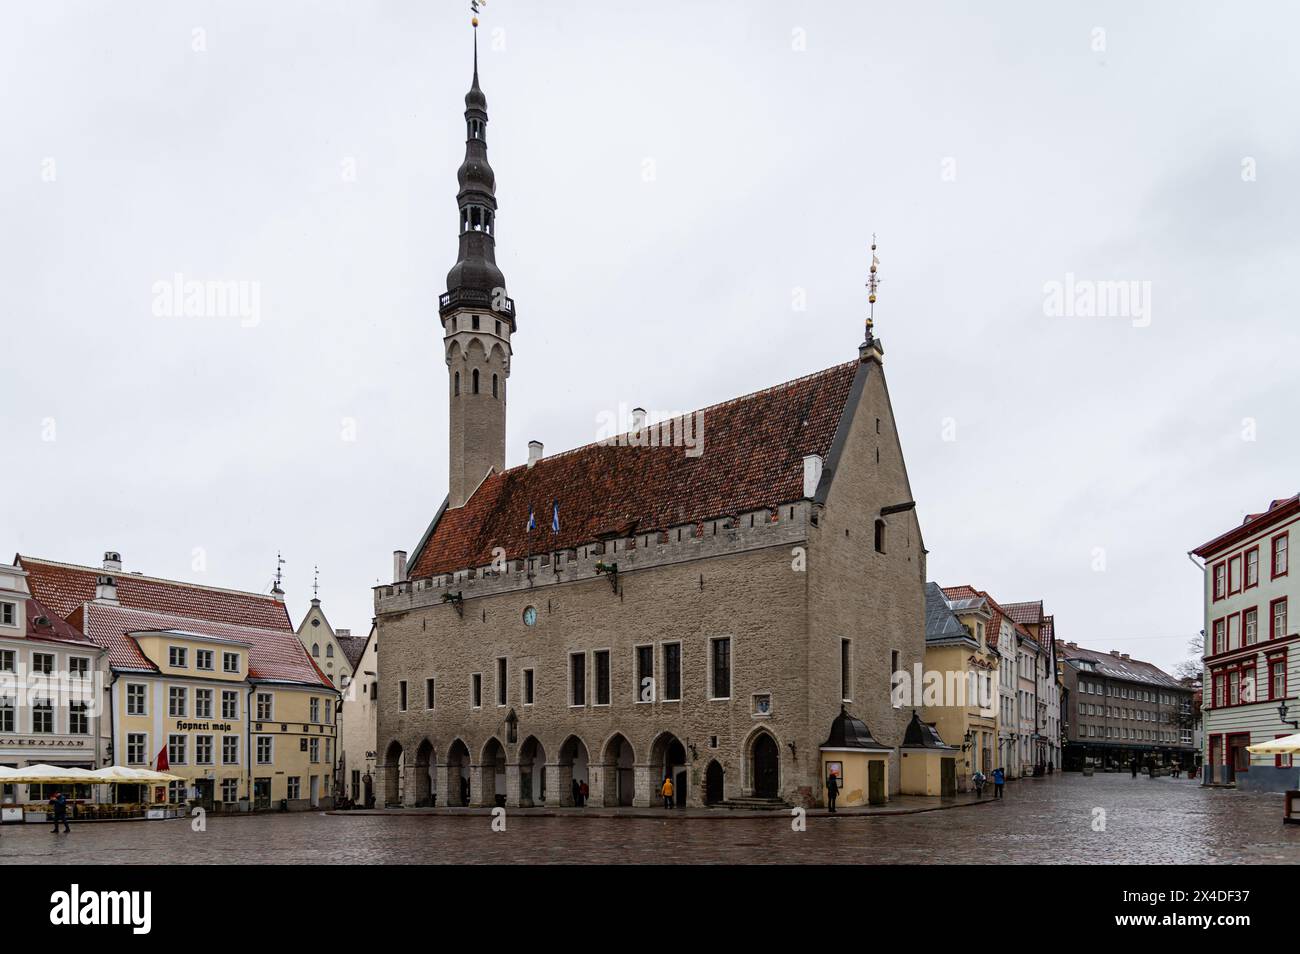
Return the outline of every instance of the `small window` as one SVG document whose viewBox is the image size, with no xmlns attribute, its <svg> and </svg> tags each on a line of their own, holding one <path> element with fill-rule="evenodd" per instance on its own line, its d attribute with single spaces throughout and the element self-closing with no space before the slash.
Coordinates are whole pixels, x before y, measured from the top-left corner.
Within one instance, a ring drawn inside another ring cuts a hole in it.
<svg viewBox="0 0 1300 954">
<path fill-rule="evenodd" d="M 875 551 L 879 553 L 885 553 L 885 545 L 886 539 L 885 535 L 886 529 L 884 520 L 878 518 L 875 522 L 874 543 Z"/>
<path fill-rule="evenodd" d="M 320 649 L 319 644 L 313 644 L 311 652 L 314 658 L 319 658 L 320 654 Z"/>
<path fill-rule="evenodd" d="M 635 698 L 636 702 L 653 702 L 655 698 L 654 677 L 654 657 L 653 646 L 647 645 L 636 647 L 636 677 Z"/>
<path fill-rule="evenodd" d="M 842 638 L 840 656 L 842 701 L 852 701 L 851 680 L 851 640 Z"/>
<path fill-rule="evenodd" d="M 399 691 L 399 710 L 404 712 L 407 708 L 407 683 L 405 680 L 401 680 L 398 685 Z"/>
<path fill-rule="evenodd" d="M 471 315 L 471 326 L 472 330 L 480 330 L 480 316 L 476 315 Z"/>
<path fill-rule="evenodd" d="M 585 686 L 586 675 L 585 666 L 586 658 L 584 653 L 575 653 L 570 655 L 570 689 L 571 695 L 570 706 L 582 706 L 586 704 Z"/>
<path fill-rule="evenodd" d="M 472 675 L 471 696 L 471 704 L 473 708 L 481 708 L 482 702 L 482 673 L 475 673 Z"/>
<path fill-rule="evenodd" d="M 496 670 L 496 685 L 497 705 L 503 708 L 507 703 L 507 694 L 508 662 L 506 658 L 498 658 Z"/>
<path fill-rule="evenodd" d="M 719 699 L 729 698 L 731 694 L 731 640 L 727 638 L 719 638 L 711 641 L 711 660 L 712 698 Z"/>
<path fill-rule="evenodd" d="M 17 614 L 17 604 L 9 602 L 0 602 L 0 625 L 11 626 L 16 626 Z"/>
<path fill-rule="evenodd" d="M 326 657 L 330 659 L 334 658 L 334 648 L 333 644 L 326 644 Z"/>
<path fill-rule="evenodd" d="M 494 399 L 498 398 L 498 375 L 494 373 L 492 376 L 492 396 Z"/>
<path fill-rule="evenodd" d="M 597 651 L 594 655 L 596 683 L 595 691 L 596 695 L 595 705 L 608 705 L 610 701 L 610 653 L 606 651 Z"/>
<path fill-rule="evenodd" d="M 480 393 L 479 380 L 479 369 L 474 369 L 472 372 L 472 394 L 476 395 Z"/>
<path fill-rule="evenodd" d="M 459 371 L 454 373 L 454 396 L 460 396 L 460 376 Z"/>
<path fill-rule="evenodd" d="M 670 643 L 664 645 L 663 650 L 664 669 L 663 686 L 663 700 L 668 701 L 679 701 L 681 697 L 681 643 Z"/>
<path fill-rule="evenodd" d="M 425 709 L 433 709 L 435 706 L 435 682 L 434 678 L 426 678 L 426 690 Z"/>
</svg>

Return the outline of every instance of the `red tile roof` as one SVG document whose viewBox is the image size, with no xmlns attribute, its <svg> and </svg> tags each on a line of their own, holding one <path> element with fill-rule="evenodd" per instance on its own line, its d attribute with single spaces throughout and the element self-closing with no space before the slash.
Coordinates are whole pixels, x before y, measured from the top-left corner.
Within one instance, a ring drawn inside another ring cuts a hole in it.
<svg viewBox="0 0 1300 954">
<path fill-rule="evenodd" d="M 92 646 L 96 645 L 79 630 L 34 598 L 27 598 L 26 603 L 26 619 L 27 627 L 26 638 L 38 640 Z M 37 624 L 38 619 L 47 620 L 44 624 Z"/>
<path fill-rule="evenodd" d="M 1031 632 L 1018 622 L 1008 608 L 997 603 L 987 592 L 978 590 L 968 585 L 942 587 L 945 596 L 950 600 L 981 597 L 987 601 L 992 616 L 986 628 L 989 646 L 997 648 L 1001 625 L 1003 615 L 1011 620 L 1016 631 L 1022 638 L 1038 644 Z M 1023 606 L 1024 604 L 1008 604 Z"/>
<path fill-rule="evenodd" d="M 690 458 L 683 447 L 644 447 L 592 444 L 488 476 L 462 508 L 445 510 L 413 558 L 409 575 L 414 579 L 491 563 L 494 547 L 504 547 L 508 559 L 524 558 L 530 546 L 526 528 L 530 506 L 538 524 L 530 542 L 534 552 L 571 548 L 614 536 L 630 536 L 771 507 L 803 498 L 803 458 L 812 453 L 827 457 L 860 363 L 854 360 L 790 382 L 701 410 L 703 454 Z M 561 530 L 554 542 L 550 531 L 553 501 L 559 500 Z"/>
<path fill-rule="evenodd" d="M 157 671 L 157 666 L 146 657 L 135 640 L 128 634 L 155 631 L 179 631 L 220 639 L 228 639 L 250 644 L 248 674 L 251 679 L 327 686 L 332 688 L 331 683 L 314 663 L 293 632 L 192 619 L 104 603 L 89 602 L 77 611 L 77 617 L 90 639 L 107 650 L 111 667 L 123 669 Z"/>
<path fill-rule="evenodd" d="M 1284 521 L 1300 512 L 1300 493 L 1291 497 L 1272 500 L 1265 511 L 1249 514 L 1245 517 L 1240 525 L 1229 530 L 1196 548 L 1192 552 L 1204 558 L 1215 554 L 1261 531 L 1264 527 Z"/>
<path fill-rule="evenodd" d="M 143 608 L 188 618 L 247 625 L 270 629 L 292 629 L 285 604 L 268 595 L 225 589 L 57 562 L 20 554 L 16 559 L 29 574 L 28 583 L 34 596 L 66 618 L 77 606 L 94 598 L 97 577 L 104 574 L 114 576 L 119 602 L 126 606 Z"/>
<path fill-rule="evenodd" d="M 1043 618 L 1043 604 L 1041 600 L 1003 604 L 1003 608 L 1014 622 L 1024 624 L 1039 624 Z"/>
</svg>

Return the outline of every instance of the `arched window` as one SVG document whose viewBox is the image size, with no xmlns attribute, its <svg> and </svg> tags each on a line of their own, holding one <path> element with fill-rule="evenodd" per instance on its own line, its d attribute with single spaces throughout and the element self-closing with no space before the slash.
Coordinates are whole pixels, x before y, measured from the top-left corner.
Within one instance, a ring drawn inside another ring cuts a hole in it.
<svg viewBox="0 0 1300 954">
<path fill-rule="evenodd" d="M 459 370 L 454 375 L 454 396 L 460 396 L 460 379 Z"/>
<path fill-rule="evenodd" d="M 492 376 L 492 395 L 494 399 L 498 398 L 498 375 L 494 373 Z"/>
<path fill-rule="evenodd" d="M 333 644 L 327 644 L 326 649 L 326 656 L 330 659 L 334 658 L 334 648 Z"/>
<path fill-rule="evenodd" d="M 479 372 L 477 368 L 472 371 L 472 393 L 477 395 L 480 391 L 479 382 Z"/>
<path fill-rule="evenodd" d="M 312 653 L 313 657 L 319 658 L 319 644 L 313 644 L 312 649 Z"/>
<path fill-rule="evenodd" d="M 875 522 L 875 530 L 874 543 L 876 552 L 881 553 L 885 553 L 885 535 L 886 529 L 884 520 L 878 518 Z"/>
</svg>

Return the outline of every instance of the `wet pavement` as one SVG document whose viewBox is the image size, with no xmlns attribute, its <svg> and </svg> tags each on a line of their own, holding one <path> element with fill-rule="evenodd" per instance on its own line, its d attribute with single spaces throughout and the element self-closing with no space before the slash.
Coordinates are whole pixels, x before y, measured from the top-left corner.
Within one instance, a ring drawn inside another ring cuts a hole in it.
<svg viewBox="0 0 1300 954">
<path fill-rule="evenodd" d="M 669 817 L 573 817 L 579 810 L 546 815 L 507 814 L 505 832 L 492 832 L 490 816 L 479 814 L 298 814 L 208 818 L 206 832 L 192 832 L 190 820 L 81 824 L 68 835 L 52 835 L 44 825 L 5 826 L 0 832 L 0 864 L 267 863 L 289 864 L 372 863 L 1044 863 L 1117 864 L 1300 863 L 1300 827 L 1281 824 L 1282 796 L 1202 788 L 1192 780 L 1104 775 L 1087 778 L 1074 774 L 1010 782 L 1003 801 L 902 815 L 809 815 L 805 832 L 792 831 L 790 817 L 718 811 L 705 817 L 679 812 Z"/>
</svg>

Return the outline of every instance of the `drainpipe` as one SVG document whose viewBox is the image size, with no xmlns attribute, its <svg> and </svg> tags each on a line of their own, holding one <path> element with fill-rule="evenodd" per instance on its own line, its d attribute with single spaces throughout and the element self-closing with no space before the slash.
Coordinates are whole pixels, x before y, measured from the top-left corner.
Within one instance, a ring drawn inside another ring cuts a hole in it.
<svg viewBox="0 0 1300 954">
<path fill-rule="evenodd" d="M 1202 578 L 1201 601 L 1203 610 L 1201 671 L 1202 675 L 1202 743 L 1205 747 L 1202 756 L 1202 766 L 1209 765 L 1209 735 L 1205 730 L 1205 718 L 1204 718 L 1207 683 L 1205 676 L 1204 659 L 1206 654 L 1204 642 L 1207 638 L 1211 638 L 1208 615 L 1209 611 L 1206 599 L 1208 584 L 1206 563 L 1199 563 L 1193 551 L 1188 551 L 1187 555 L 1191 563 L 1201 572 Z M 1212 781 L 1215 768 L 1210 767 Z"/>
<path fill-rule="evenodd" d="M 109 749 L 113 754 L 113 760 L 109 762 L 111 766 L 116 760 L 116 755 L 119 751 L 117 741 L 118 734 L 113 696 L 114 687 L 119 674 L 110 670 L 111 676 L 108 687 L 109 720 L 110 724 Z M 116 795 L 116 783 L 112 787 L 113 794 Z"/>
<path fill-rule="evenodd" d="M 254 805 L 253 788 L 252 736 L 253 714 L 252 702 L 255 685 L 250 682 L 248 698 L 245 711 L 246 737 L 246 751 L 247 795 L 250 805 L 250 814 Z"/>
</svg>

